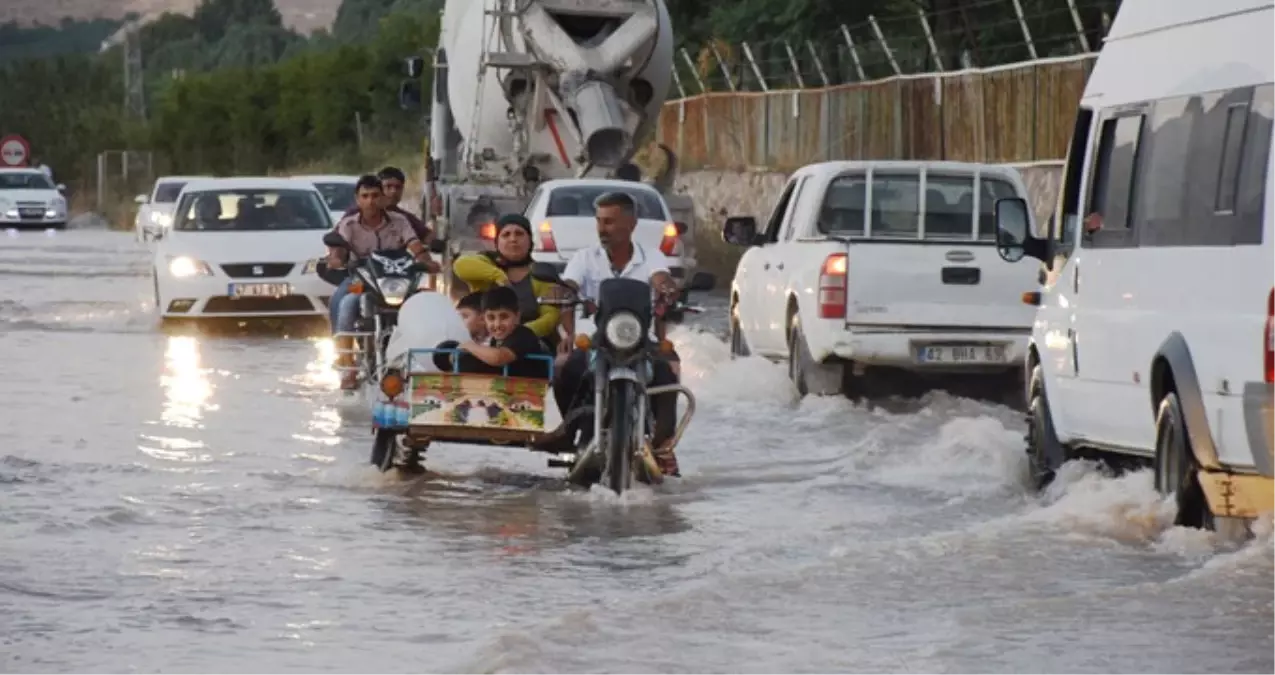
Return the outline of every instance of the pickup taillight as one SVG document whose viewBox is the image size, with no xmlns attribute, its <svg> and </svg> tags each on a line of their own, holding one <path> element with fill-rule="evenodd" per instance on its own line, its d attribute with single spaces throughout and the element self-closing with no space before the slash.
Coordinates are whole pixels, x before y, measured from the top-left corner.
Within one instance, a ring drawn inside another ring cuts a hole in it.
<svg viewBox="0 0 1275 675">
<path fill-rule="evenodd" d="M 848 260 L 848 256 L 842 252 L 828 255 L 822 266 L 818 282 L 818 316 L 823 319 L 844 319 L 846 315 L 846 307 Z"/>
</svg>

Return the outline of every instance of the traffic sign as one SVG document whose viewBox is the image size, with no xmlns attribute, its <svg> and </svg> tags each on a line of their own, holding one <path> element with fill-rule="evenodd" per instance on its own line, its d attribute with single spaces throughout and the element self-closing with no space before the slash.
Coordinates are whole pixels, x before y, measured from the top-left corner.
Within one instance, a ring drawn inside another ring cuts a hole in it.
<svg viewBox="0 0 1275 675">
<path fill-rule="evenodd" d="M 21 136 L 13 134 L 0 137 L 0 166 L 11 167 L 26 167 L 30 159 L 31 153 L 30 144 Z"/>
</svg>

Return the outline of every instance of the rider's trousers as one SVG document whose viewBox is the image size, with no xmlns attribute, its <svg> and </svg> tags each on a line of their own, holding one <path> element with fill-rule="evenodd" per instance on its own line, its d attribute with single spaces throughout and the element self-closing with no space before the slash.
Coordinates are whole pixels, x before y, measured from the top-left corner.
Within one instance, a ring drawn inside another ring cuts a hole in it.
<svg viewBox="0 0 1275 675">
<path fill-rule="evenodd" d="M 565 420 L 569 411 L 590 402 L 593 394 L 593 384 L 587 351 L 577 349 L 571 352 L 554 381 L 554 397 Z M 670 393 L 650 397 L 650 403 L 655 421 L 653 444 L 656 448 L 673 436 L 677 421 L 677 393 Z M 678 379 L 667 360 L 663 358 L 656 358 L 653 362 L 653 375 L 650 386 L 659 386 L 678 383 Z M 593 432 L 593 421 L 591 417 L 587 417 L 579 422 L 583 433 L 582 442 L 587 444 Z M 676 355 L 670 360 L 677 360 Z"/>
<path fill-rule="evenodd" d="M 354 330 L 354 325 L 358 315 L 358 304 L 359 296 L 350 294 L 349 287 L 353 280 L 353 275 L 345 279 L 334 291 L 329 301 L 329 317 L 333 332 L 350 332 Z"/>
</svg>

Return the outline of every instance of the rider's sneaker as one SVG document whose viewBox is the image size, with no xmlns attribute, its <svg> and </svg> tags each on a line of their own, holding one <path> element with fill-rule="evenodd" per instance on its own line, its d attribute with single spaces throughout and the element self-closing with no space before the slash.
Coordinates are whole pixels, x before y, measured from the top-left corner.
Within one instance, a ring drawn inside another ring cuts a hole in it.
<svg viewBox="0 0 1275 675">
<path fill-rule="evenodd" d="M 664 476 L 680 477 L 680 473 L 676 456 L 672 448 L 667 445 L 652 451 L 652 456 L 656 462 Z"/>
</svg>

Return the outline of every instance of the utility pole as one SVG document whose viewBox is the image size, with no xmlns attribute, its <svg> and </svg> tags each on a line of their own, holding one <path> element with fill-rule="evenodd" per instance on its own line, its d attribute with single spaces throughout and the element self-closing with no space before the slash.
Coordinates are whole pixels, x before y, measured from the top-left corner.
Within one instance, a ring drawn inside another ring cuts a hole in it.
<svg viewBox="0 0 1275 675">
<path fill-rule="evenodd" d="M 140 21 L 135 21 L 124 29 L 123 40 L 125 99 L 125 108 L 131 117 L 143 121 L 147 118 L 141 41 L 140 30 L 141 25 Z"/>
</svg>

